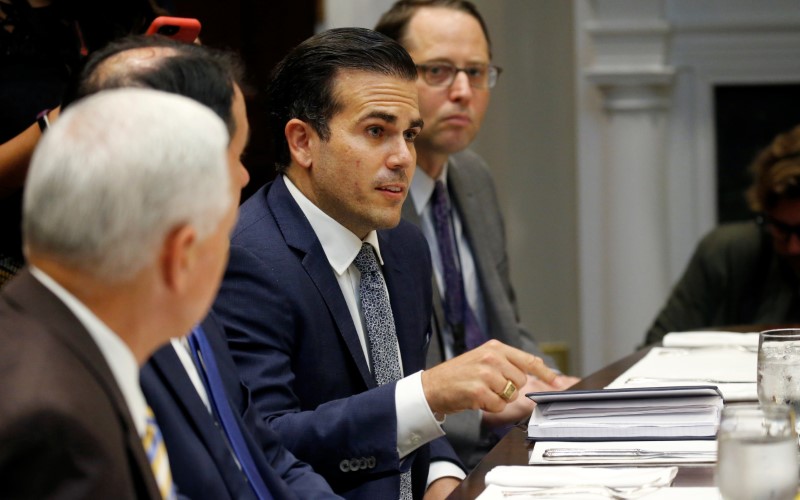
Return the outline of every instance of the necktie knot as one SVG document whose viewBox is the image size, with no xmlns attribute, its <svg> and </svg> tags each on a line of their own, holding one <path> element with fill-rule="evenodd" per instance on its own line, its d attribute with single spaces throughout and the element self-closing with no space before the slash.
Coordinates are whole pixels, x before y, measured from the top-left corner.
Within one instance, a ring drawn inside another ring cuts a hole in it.
<svg viewBox="0 0 800 500">
<path fill-rule="evenodd" d="M 361 249 L 355 259 L 354 264 L 359 271 L 363 274 L 377 272 L 379 271 L 378 263 L 372 245 L 368 243 L 363 243 Z"/>
</svg>

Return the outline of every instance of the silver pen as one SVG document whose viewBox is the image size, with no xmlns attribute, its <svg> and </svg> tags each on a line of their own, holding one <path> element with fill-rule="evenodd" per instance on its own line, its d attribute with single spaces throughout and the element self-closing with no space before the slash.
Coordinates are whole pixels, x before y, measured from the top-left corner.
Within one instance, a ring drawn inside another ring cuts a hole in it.
<svg viewBox="0 0 800 500">
<path fill-rule="evenodd" d="M 587 458 L 632 460 L 646 458 L 707 458 L 711 460 L 716 459 L 716 451 L 686 450 L 664 451 L 633 449 L 586 449 L 564 448 L 552 448 L 544 451 L 542 456 L 545 461 L 573 461 Z"/>
</svg>

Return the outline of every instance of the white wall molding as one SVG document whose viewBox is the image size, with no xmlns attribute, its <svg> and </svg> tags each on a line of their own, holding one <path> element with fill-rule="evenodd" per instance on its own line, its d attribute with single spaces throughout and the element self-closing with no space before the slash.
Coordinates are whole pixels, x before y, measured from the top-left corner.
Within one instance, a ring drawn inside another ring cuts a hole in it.
<svg viewBox="0 0 800 500">
<path fill-rule="evenodd" d="M 575 0 L 578 148 L 579 242 L 583 370 L 590 372 L 626 354 L 640 342 L 672 285 L 681 273 L 699 237 L 716 224 L 716 162 L 713 103 L 715 86 L 730 84 L 800 83 L 800 2 L 790 0 Z"/>
<path fill-rule="evenodd" d="M 664 149 L 668 113 L 675 70 L 666 64 L 670 27 L 665 19 L 662 0 L 589 0 L 579 12 L 587 17 L 578 20 L 579 45 L 586 53 L 579 71 L 578 99 L 586 104 L 579 116 L 580 150 L 578 172 L 580 195 L 579 247 L 581 254 L 581 278 L 583 361 L 584 370 L 592 371 L 635 349 L 642 339 L 642 333 L 661 299 L 659 289 L 666 284 L 667 274 L 661 258 L 661 248 L 666 245 L 666 211 L 663 193 Z"/>
</svg>

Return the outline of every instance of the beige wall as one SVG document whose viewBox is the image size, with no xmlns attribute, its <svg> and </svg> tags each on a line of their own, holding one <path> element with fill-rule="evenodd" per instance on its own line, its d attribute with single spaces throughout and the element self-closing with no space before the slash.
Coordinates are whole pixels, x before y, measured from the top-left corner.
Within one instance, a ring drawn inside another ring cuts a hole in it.
<svg viewBox="0 0 800 500">
<path fill-rule="evenodd" d="M 489 27 L 495 62 L 504 68 L 499 84 L 493 91 L 491 104 L 481 132 L 473 147 L 488 161 L 494 173 L 506 222 L 513 283 L 516 289 L 522 319 L 539 340 L 568 342 L 570 350 L 570 372 L 579 374 L 579 325 L 577 275 L 577 231 L 574 100 L 574 55 L 572 3 L 561 0 L 475 0 Z"/>
</svg>

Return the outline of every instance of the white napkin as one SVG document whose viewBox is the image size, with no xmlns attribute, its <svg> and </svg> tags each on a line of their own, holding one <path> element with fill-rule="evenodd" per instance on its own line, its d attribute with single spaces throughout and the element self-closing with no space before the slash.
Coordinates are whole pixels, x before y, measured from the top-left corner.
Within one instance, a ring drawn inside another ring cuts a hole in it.
<svg viewBox="0 0 800 500">
<path fill-rule="evenodd" d="M 574 465 L 619 463 L 631 465 L 634 460 L 637 465 L 645 463 L 650 464 L 665 463 L 669 464 L 686 463 L 715 463 L 717 444 L 715 440 L 665 440 L 663 441 L 618 441 L 596 442 L 558 441 L 540 441 L 535 443 L 530 455 L 529 464 L 546 465 L 559 467 L 568 464 Z M 638 457 L 634 459 L 614 459 L 586 456 L 564 461 L 544 460 L 543 453 L 549 449 L 607 450 L 627 450 L 638 449 L 646 451 L 665 452 L 710 452 L 715 453 L 713 457 L 699 455 L 680 457 Z"/>
<path fill-rule="evenodd" d="M 649 500 L 720 500 L 721 498 L 718 488 L 714 487 L 672 487 L 668 488 L 662 488 L 637 498 Z M 503 492 L 519 489 L 497 485 L 488 485 L 482 494 L 477 497 L 477 500 L 507 500 L 515 498 L 519 498 L 524 499 L 524 496 L 518 497 L 506 497 Z M 560 494 L 556 497 L 560 500 L 590 500 L 607 499 L 609 495 L 599 494 L 594 494 L 587 492 L 583 494 L 567 495 Z"/>
<path fill-rule="evenodd" d="M 529 465 L 530 466 L 498 466 L 489 471 L 485 477 L 485 485 L 495 484 L 502 486 L 529 487 L 548 487 L 586 485 L 595 485 L 613 487 L 633 487 L 649 484 L 667 486 L 671 483 L 678 471 L 678 467 L 648 467 L 644 468 L 628 467 L 601 468 L 597 467 L 562 466 L 558 467 Z"/>
<path fill-rule="evenodd" d="M 699 347 L 722 346 L 739 346 L 757 349 L 758 345 L 759 333 L 743 333 L 720 331 L 690 331 L 688 332 L 672 332 L 665 335 L 662 341 L 663 346 L 668 347 Z"/>
</svg>

